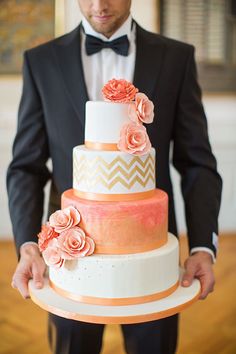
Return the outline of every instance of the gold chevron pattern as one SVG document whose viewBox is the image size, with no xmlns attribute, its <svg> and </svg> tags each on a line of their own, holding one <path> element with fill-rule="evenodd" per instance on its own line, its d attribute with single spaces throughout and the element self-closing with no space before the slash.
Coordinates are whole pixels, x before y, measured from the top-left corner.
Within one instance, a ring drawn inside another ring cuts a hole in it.
<svg viewBox="0 0 236 354">
<path fill-rule="evenodd" d="M 111 190 L 115 185 L 119 183 L 129 190 L 137 183 L 144 188 L 151 180 L 155 185 L 155 160 L 151 154 L 150 154 L 144 159 L 138 156 L 132 156 L 131 160 L 128 162 L 120 156 L 118 156 L 110 162 L 108 162 L 100 156 L 96 156 L 95 158 L 89 159 L 83 154 L 80 158 L 74 157 L 73 165 L 74 167 L 74 179 L 76 184 L 84 183 L 90 190 L 98 184 L 102 184 L 106 189 Z"/>
<path fill-rule="evenodd" d="M 100 164 L 104 165 L 108 170 L 112 169 L 118 163 L 128 170 L 136 163 L 140 165 L 142 167 L 140 168 L 145 168 L 147 164 L 151 161 L 151 162 L 154 167 L 155 161 L 154 157 L 150 154 L 148 154 L 147 158 L 143 161 L 141 157 L 137 156 L 132 156 L 130 162 L 128 162 L 124 159 L 122 157 L 118 156 L 113 160 L 110 163 L 106 161 L 100 156 L 98 156 L 92 159 L 88 159 L 85 155 L 82 155 L 78 160 L 74 154 L 74 162 L 77 162 L 78 165 L 83 162 L 84 162 L 93 168 L 95 165 Z"/>
<path fill-rule="evenodd" d="M 132 175 L 139 173 L 144 179 L 149 172 L 150 170 L 154 175 L 154 169 L 153 165 L 149 164 L 147 165 L 145 169 L 142 170 L 139 166 L 135 166 L 135 168 L 132 168 L 131 171 L 126 171 L 123 167 L 119 165 L 110 172 L 109 171 L 107 172 L 102 165 L 98 165 L 95 169 L 89 166 L 89 169 L 86 163 L 82 163 L 84 164 L 79 164 L 77 167 L 77 177 L 80 179 L 84 176 L 91 178 L 91 179 L 96 177 L 99 174 L 103 175 L 107 180 L 110 180 L 120 173 L 122 175 L 128 180 L 129 180 L 134 176 Z"/>
</svg>

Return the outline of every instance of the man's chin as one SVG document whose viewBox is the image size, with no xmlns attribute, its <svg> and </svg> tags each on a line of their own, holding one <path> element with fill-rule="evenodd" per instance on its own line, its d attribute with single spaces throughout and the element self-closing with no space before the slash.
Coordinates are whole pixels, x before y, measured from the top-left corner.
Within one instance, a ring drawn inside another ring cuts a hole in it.
<svg viewBox="0 0 236 354">
<path fill-rule="evenodd" d="M 95 31 L 104 35 L 107 37 L 111 36 L 119 27 L 116 28 L 115 24 L 113 23 L 111 23 L 111 19 L 103 20 L 104 21 L 100 20 L 95 19 L 91 20 L 90 19 L 90 24 Z"/>
</svg>

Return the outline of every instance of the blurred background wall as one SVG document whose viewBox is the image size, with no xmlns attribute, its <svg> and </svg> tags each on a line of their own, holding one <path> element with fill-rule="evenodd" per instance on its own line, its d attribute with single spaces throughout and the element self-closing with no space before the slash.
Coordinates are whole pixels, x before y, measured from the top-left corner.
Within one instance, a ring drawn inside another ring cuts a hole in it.
<svg viewBox="0 0 236 354">
<path fill-rule="evenodd" d="M 236 228 L 236 87 L 236 18 L 235 1 L 219 0 L 167 0 L 163 1 L 151 0 L 144 1 L 140 0 L 132 0 L 132 12 L 134 17 L 140 25 L 149 30 L 162 33 L 170 37 L 186 41 L 195 45 L 200 83 L 203 88 L 203 101 L 208 119 L 210 141 L 218 162 L 218 168 L 224 182 L 223 197 L 220 215 L 220 232 L 228 233 L 235 232 Z M 0 78 L 0 208 L 0 239 L 12 238 L 12 233 L 7 204 L 7 197 L 5 184 L 6 170 L 11 158 L 11 150 L 17 122 L 17 111 L 21 93 L 22 81 L 20 73 L 0 72 Z M 74 28 L 82 18 L 76 0 L 56 0 L 55 5 L 55 35 L 58 36 Z M 180 232 L 184 233 L 186 229 L 184 218 L 183 204 L 179 186 L 179 175 L 172 169 L 173 180 L 177 209 L 178 223 Z M 3 30 L 4 23 L 0 17 L 0 35 L 4 35 Z M 0 46 L 1 56 L 3 51 L 3 42 L 1 39 Z M 7 3 L 14 5 L 14 0 L 8 0 Z M 28 49 L 27 42 L 24 49 Z M 36 3 L 31 1 L 31 5 Z"/>
</svg>

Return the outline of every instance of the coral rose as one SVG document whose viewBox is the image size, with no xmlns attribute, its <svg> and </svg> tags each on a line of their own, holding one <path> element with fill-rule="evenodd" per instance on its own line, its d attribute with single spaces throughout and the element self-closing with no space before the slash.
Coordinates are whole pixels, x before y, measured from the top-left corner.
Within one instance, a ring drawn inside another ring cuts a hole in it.
<svg viewBox="0 0 236 354">
<path fill-rule="evenodd" d="M 58 248 L 58 244 L 57 239 L 54 239 L 50 241 L 47 248 L 42 252 L 42 255 L 46 264 L 49 266 L 57 268 L 59 268 L 63 265 L 65 260 L 62 257 L 60 249 Z"/>
<path fill-rule="evenodd" d="M 143 155 L 148 152 L 149 152 L 151 148 L 151 144 L 149 138 L 147 134 L 146 129 L 143 125 L 133 122 L 124 125 L 121 130 L 120 135 L 120 139 L 117 146 L 119 150 L 130 154 L 139 155 Z"/>
<path fill-rule="evenodd" d="M 60 235 L 56 232 L 55 231 L 53 227 L 51 227 L 49 223 L 44 224 L 46 225 L 42 225 L 41 231 L 38 235 L 38 243 L 39 249 L 41 252 L 44 251 L 47 247 L 50 240 L 59 236 Z"/>
<path fill-rule="evenodd" d="M 106 85 L 105 84 L 102 90 L 102 92 L 103 96 L 106 101 L 119 102 L 129 102 L 133 101 L 138 90 L 133 84 L 123 79 L 117 80 L 118 79 L 113 79 L 108 81 Z"/>
<path fill-rule="evenodd" d="M 135 97 L 135 104 L 130 104 L 129 107 L 129 116 L 132 121 L 139 123 L 140 121 L 144 123 L 151 123 L 153 122 L 154 114 L 154 106 L 152 101 L 150 101 L 146 95 L 142 93 L 137 93 Z"/>
<path fill-rule="evenodd" d="M 58 245 L 62 253 L 62 257 L 65 259 L 72 259 L 86 256 L 92 254 L 94 251 L 95 246 L 94 242 L 90 237 L 86 237 L 86 236 L 84 232 L 80 227 L 76 226 L 72 228 L 71 228 L 60 233 L 60 234 L 57 240 L 58 241 Z"/>
<path fill-rule="evenodd" d="M 77 209 L 72 206 L 57 211 L 50 216 L 49 221 L 50 226 L 54 227 L 55 231 L 59 233 L 60 233 L 66 230 L 79 224 L 80 220 L 81 219 L 80 214 Z"/>
</svg>

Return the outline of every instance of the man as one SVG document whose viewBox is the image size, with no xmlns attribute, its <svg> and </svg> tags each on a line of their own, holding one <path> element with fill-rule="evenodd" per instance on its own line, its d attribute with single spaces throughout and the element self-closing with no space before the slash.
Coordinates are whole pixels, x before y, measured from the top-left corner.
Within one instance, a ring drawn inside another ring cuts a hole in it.
<svg viewBox="0 0 236 354">
<path fill-rule="evenodd" d="M 133 21 L 130 15 L 131 0 L 79 0 L 79 5 L 84 18 L 81 25 L 69 34 L 26 52 L 24 58 L 24 81 L 23 92 L 19 110 L 19 123 L 13 151 L 13 159 L 8 171 L 8 188 L 10 209 L 17 249 L 20 257 L 12 282 L 24 298 L 29 297 L 27 282 L 32 277 L 36 287 L 42 287 L 45 265 L 35 244 L 36 236 L 40 229 L 43 210 L 43 186 L 51 178 L 50 211 L 60 208 L 60 194 L 72 186 L 72 148 L 84 142 L 84 109 L 86 101 L 100 99 L 101 89 L 105 82 L 114 77 L 130 80 L 153 101 L 156 113 L 155 122 L 147 128 L 152 144 L 157 151 L 157 185 L 169 194 L 169 229 L 172 233 L 177 234 L 174 210 L 174 202 L 169 169 L 169 154 L 170 144 L 173 140 L 173 164 L 181 175 L 183 197 L 184 197 L 191 254 L 185 263 L 186 270 L 182 285 L 189 286 L 195 276 L 201 281 L 201 300 L 213 290 L 214 280 L 212 265 L 217 249 L 217 218 L 219 210 L 221 190 L 221 180 L 216 170 L 216 164 L 208 141 L 206 120 L 201 101 L 201 95 L 196 76 L 193 47 L 146 31 Z M 167 354 L 175 352 L 177 337 L 177 315 L 162 320 L 122 326 L 126 351 L 133 354 L 150 353 Z M 50 339 L 55 343 L 54 352 L 58 354 L 91 353 L 100 353 L 104 326 L 73 321 L 50 315 L 50 329 L 56 329 L 56 338 L 52 339 L 52 331 L 49 331 Z M 110 42 L 125 36 L 120 53 L 109 47 Z M 93 37 L 97 37 L 106 42 L 101 44 L 100 50 L 94 49 L 98 44 Z M 53 169 L 51 174 L 45 165 L 51 156 Z"/>
</svg>

